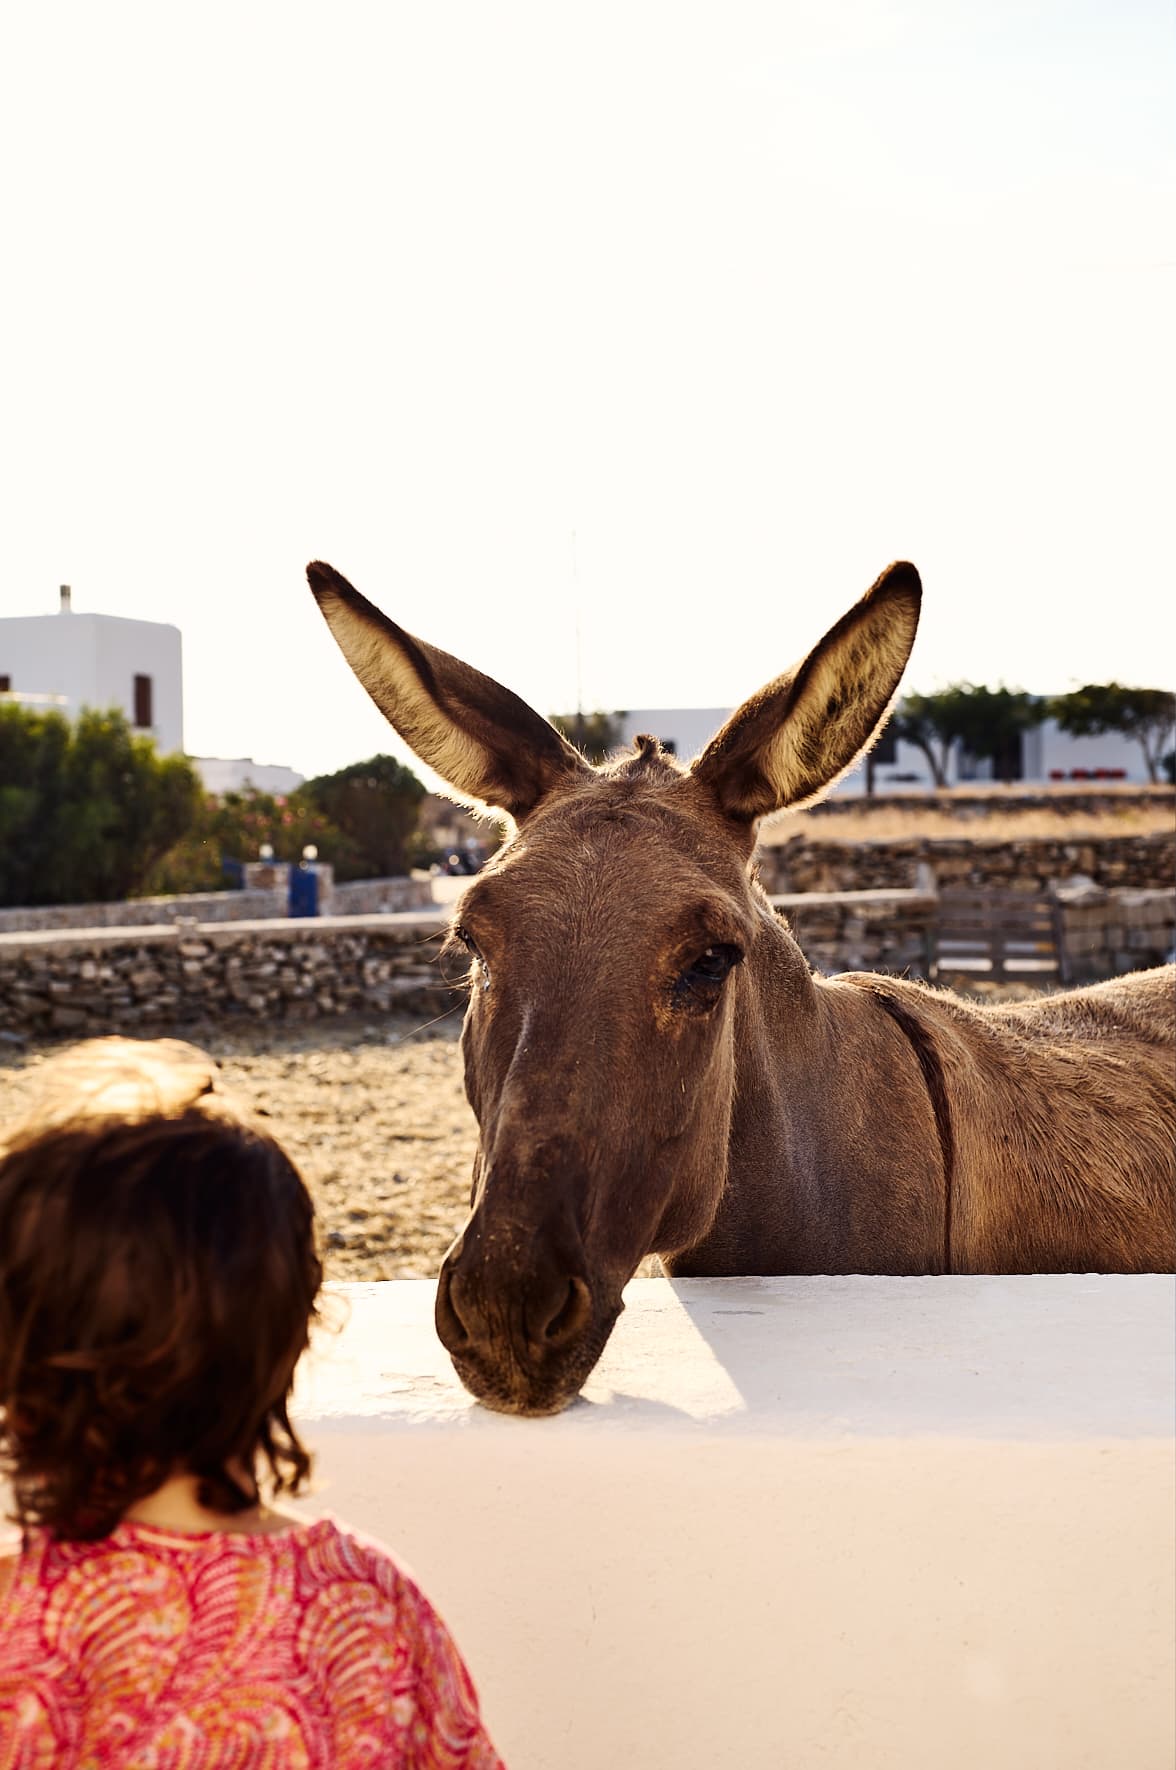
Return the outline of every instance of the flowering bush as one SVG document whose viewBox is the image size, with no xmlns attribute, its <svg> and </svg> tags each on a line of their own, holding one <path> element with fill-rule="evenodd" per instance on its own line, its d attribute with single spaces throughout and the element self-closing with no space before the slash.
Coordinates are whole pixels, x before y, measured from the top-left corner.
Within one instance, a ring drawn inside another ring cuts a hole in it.
<svg viewBox="0 0 1176 1770">
<path fill-rule="evenodd" d="M 196 809 L 191 827 L 154 867 L 143 890 L 163 894 L 223 889 L 232 883 L 225 863 L 258 860 L 263 845 L 269 845 L 277 861 L 297 862 L 306 846 L 315 845 L 320 860 L 331 863 L 337 880 L 392 876 L 406 871 L 424 789 L 412 772 L 389 756 L 377 756 L 330 775 L 317 777 L 287 796 L 253 790 L 206 796 Z"/>
<path fill-rule="evenodd" d="M 269 845 L 278 861 L 298 861 L 305 846 L 316 845 L 321 859 L 332 862 L 337 876 L 348 877 L 348 865 L 353 859 L 353 845 L 301 792 L 279 801 L 274 795 L 250 789 L 207 798 L 200 807 L 192 827 L 162 858 L 153 869 L 145 888 L 148 893 L 176 894 L 228 888 L 232 882 L 224 863 L 258 860 L 263 845 Z"/>
</svg>

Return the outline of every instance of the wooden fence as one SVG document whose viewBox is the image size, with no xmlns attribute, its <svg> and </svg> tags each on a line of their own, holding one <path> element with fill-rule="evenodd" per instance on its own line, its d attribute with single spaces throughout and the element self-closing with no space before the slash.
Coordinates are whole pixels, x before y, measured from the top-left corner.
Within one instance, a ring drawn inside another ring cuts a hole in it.
<svg viewBox="0 0 1176 1770">
<path fill-rule="evenodd" d="M 1025 892 L 958 888 L 939 892 L 936 944 L 938 974 L 982 972 L 995 981 L 1047 981 L 1061 976 L 1057 912 L 1052 895 Z"/>
</svg>

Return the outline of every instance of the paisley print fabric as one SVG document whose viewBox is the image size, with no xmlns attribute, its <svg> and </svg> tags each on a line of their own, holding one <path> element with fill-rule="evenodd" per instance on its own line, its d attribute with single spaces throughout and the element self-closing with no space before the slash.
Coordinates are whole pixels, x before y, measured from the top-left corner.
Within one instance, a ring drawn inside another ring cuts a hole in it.
<svg viewBox="0 0 1176 1770">
<path fill-rule="evenodd" d="M 360 1770 L 503 1770 L 482 1726 L 470 1678 L 448 1633 L 412 1580 L 383 1549 L 326 1518 L 269 1536 L 220 1533 L 191 1536 L 125 1523 L 99 1544 L 59 1542 L 36 1530 L 19 1556 L 0 1556 L 0 1770 Z"/>
</svg>

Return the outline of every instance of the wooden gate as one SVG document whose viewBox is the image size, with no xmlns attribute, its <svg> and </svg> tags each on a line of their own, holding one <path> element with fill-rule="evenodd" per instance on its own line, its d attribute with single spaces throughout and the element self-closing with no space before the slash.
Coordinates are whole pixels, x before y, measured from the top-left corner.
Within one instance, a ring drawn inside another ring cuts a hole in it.
<svg viewBox="0 0 1176 1770">
<path fill-rule="evenodd" d="M 994 980 L 1035 982 L 1060 977 L 1055 906 L 1049 895 L 989 889 L 953 888 L 939 891 L 936 974 L 941 977 L 953 972 L 977 973 Z"/>
</svg>

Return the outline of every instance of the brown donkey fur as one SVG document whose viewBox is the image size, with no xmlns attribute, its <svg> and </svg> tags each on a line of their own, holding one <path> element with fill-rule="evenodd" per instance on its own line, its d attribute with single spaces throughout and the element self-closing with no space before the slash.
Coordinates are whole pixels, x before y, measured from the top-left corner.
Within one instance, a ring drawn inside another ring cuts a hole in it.
<svg viewBox="0 0 1176 1770">
<path fill-rule="evenodd" d="M 325 564 L 307 568 L 314 594 L 349 664 L 399 732 L 463 799 L 504 809 L 518 829 L 458 904 L 453 935 L 471 954 L 470 997 L 462 1038 L 467 1092 L 481 1128 L 469 1218 L 441 1268 L 436 1325 L 465 1384 L 492 1407 L 533 1414 L 557 1410 L 580 1389 L 620 1312 L 622 1287 L 649 1252 L 675 1274 L 1027 1272 L 1172 1270 L 1176 1263 L 1173 1187 L 1176 973 L 1171 967 L 1016 1006 L 977 1007 L 918 983 L 872 975 L 816 977 L 751 873 L 757 820 L 778 808 L 813 802 L 868 747 L 886 717 L 915 634 L 921 589 L 913 566 L 893 565 L 802 662 L 745 703 L 688 769 L 643 737 L 628 756 L 595 769 L 541 717 L 501 686 L 395 626 Z"/>
</svg>

